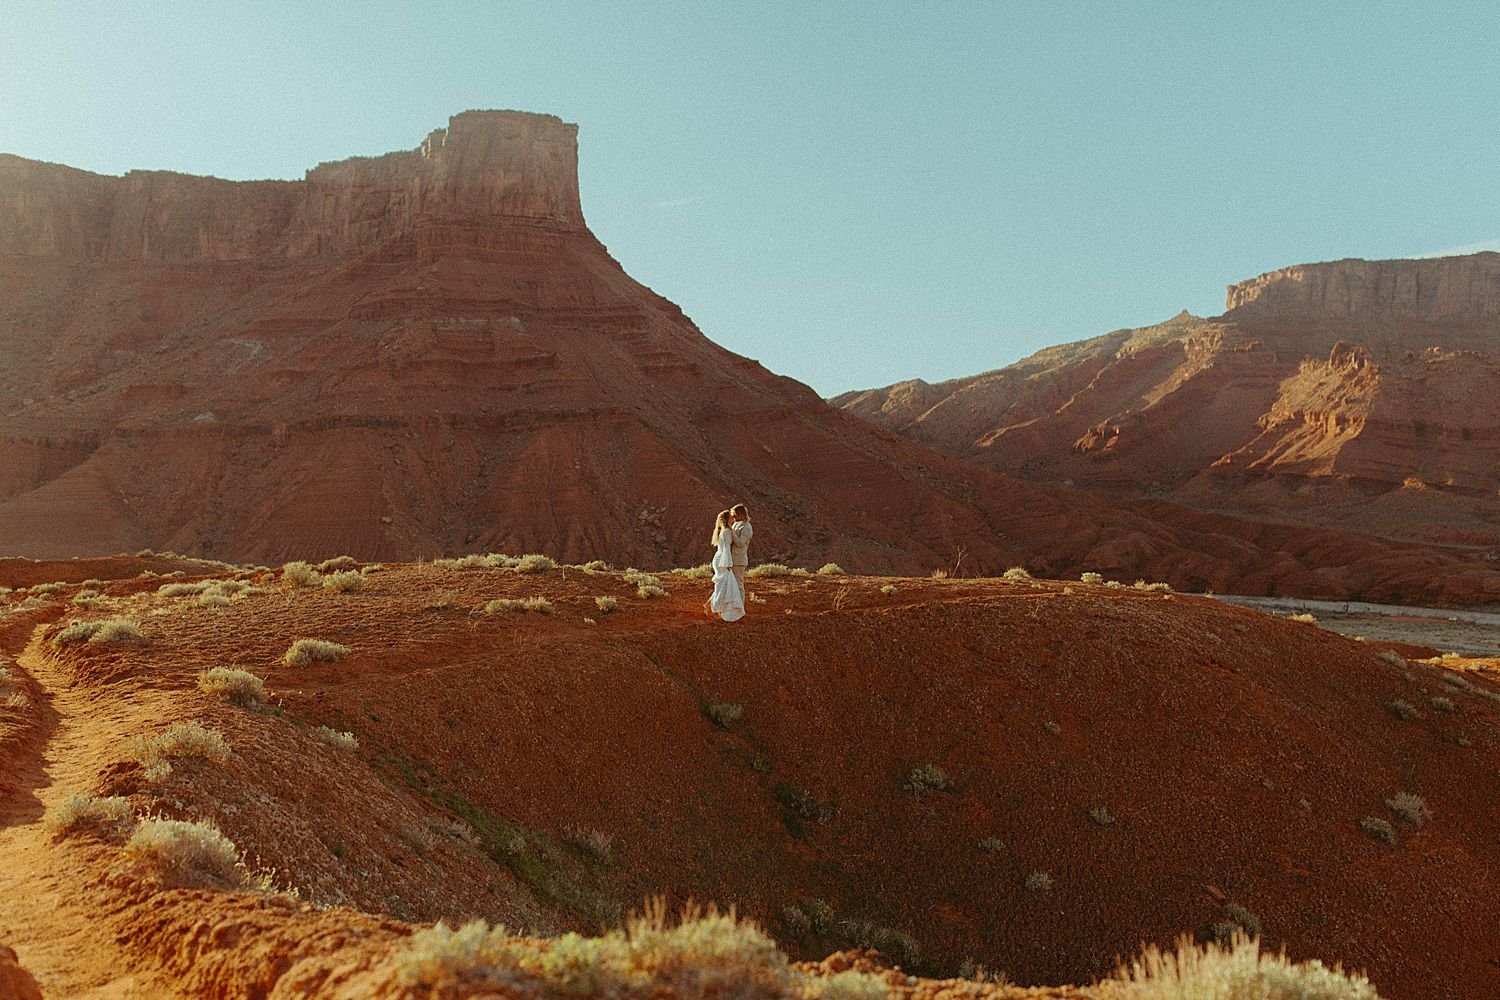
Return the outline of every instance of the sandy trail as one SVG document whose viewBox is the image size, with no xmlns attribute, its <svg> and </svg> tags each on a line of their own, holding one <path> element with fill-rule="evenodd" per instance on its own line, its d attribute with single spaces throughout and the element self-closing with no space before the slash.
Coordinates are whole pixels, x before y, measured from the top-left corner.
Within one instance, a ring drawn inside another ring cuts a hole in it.
<svg viewBox="0 0 1500 1000">
<path fill-rule="evenodd" d="M 1500 614 L 1470 609 L 1445 609 L 1345 601 L 1324 601 L 1296 598 L 1251 597 L 1238 595 L 1214 595 L 1219 601 L 1274 614 L 1310 613 L 1316 617 L 1320 626 L 1348 637 L 1362 637 L 1368 640 L 1405 643 L 1478 657 L 1500 657 Z"/>
<path fill-rule="evenodd" d="M 10 641 L 25 648 L 5 650 L 41 687 L 36 699 L 37 726 L 20 761 L 15 791 L 0 799 L 0 925 L 0 940 L 16 950 L 22 966 L 36 979 L 45 997 L 99 1000 L 146 1000 L 174 995 L 170 988 L 126 971 L 125 959 L 99 919 L 80 898 L 81 875 L 43 826 L 45 815 L 72 792 L 91 790 L 97 774 L 99 748 L 115 747 L 144 716 L 141 706 L 129 702 L 83 707 L 88 694 L 72 686 L 64 673 L 34 648 L 38 639 L 17 634 Z"/>
</svg>

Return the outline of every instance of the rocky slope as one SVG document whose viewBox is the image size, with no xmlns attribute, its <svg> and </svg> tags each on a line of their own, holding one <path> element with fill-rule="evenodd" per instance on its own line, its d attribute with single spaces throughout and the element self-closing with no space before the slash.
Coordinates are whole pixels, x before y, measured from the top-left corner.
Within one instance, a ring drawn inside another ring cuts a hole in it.
<svg viewBox="0 0 1500 1000">
<path fill-rule="evenodd" d="M 1308 625 L 1200 598 L 1083 584 L 825 576 L 754 579 L 751 615 L 733 627 L 698 617 L 704 581 L 663 574 L 669 596 L 645 600 L 622 573 L 389 564 L 351 591 L 299 586 L 280 572 L 141 578 L 130 560 L 114 560 L 83 596 L 79 584 L 0 595 L 0 648 L 16 698 L 0 705 L 0 834 L 0 938 L 48 996 L 468 996 L 484 986 L 429 992 L 402 972 L 419 926 L 481 918 L 575 949 L 546 975 L 587 976 L 586 953 L 558 933 L 598 931 L 649 896 L 717 901 L 764 925 L 793 960 L 872 943 L 896 966 L 890 996 L 1032 996 L 1010 989 L 924 980 L 980 964 L 1023 985 L 1090 982 L 1148 943 L 1257 925 L 1267 947 L 1365 969 L 1384 996 L 1418 999 L 1488 995 L 1498 950 L 1493 788 L 1500 692 L 1491 664 L 1417 664 Z M 246 870 L 164 865 L 179 854 L 126 851 L 132 826 L 150 816 L 215 825 L 278 892 L 243 884 Z M 143 767 L 140 743 L 190 719 L 222 734 L 228 749 L 218 760 L 176 753 L 166 774 Z M 200 689 L 200 672 L 229 663 L 265 679 L 267 697 L 239 705 Z M 49 829 L 47 821 L 74 791 L 123 800 L 120 818 Z M 139 641 L 60 643 L 68 620 L 134 620 Z M 344 644 L 344 659 L 290 666 L 283 655 L 297 638 Z M 662 987 L 629 995 L 820 995 Z M 550 613 L 485 608 L 492 600 L 547 599 Z M 562 996 L 525 977 L 504 995 Z M 1055 997 L 1115 995 L 1059 987 Z M 356 739 L 330 743 L 320 724 Z"/>
<path fill-rule="evenodd" d="M 1229 288 L 1226 314 L 1207 320 L 1183 314 L 1166 323 L 1051 349 L 1004 369 L 938 385 L 914 382 L 840 396 L 835 404 L 954 456 L 1038 482 L 1064 482 L 1117 497 L 1151 495 L 1195 506 L 1469 548 L 1489 556 L 1500 545 L 1500 253 L 1454 258 L 1384 261 L 1351 260 L 1282 269 Z"/>
<path fill-rule="evenodd" d="M 1272 538 L 1254 522 L 1198 517 L 1178 508 L 1129 513 L 1063 490 L 1038 488 L 935 453 L 828 406 L 806 387 L 715 346 L 673 305 L 631 279 L 587 228 L 579 206 L 576 127 L 546 115 L 467 111 L 411 151 L 320 165 L 299 181 L 235 182 L 151 171 L 106 178 L 55 165 L 0 159 L 0 553 L 47 557 L 163 548 L 196 556 L 272 562 L 345 553 L 390 560 L 494 549 L 648 565 L 701 562 L 713 513 L 737 499 L 750 503 L 758 527 L 755 558 L 873 570 L 997 572 L 1020 562 L 1052 575 L 1086 570 L 1252 592 L 1469 602 L 1500 591 L 1500 574 L 1470 557 L 1305 532 Z"/>
</svg>

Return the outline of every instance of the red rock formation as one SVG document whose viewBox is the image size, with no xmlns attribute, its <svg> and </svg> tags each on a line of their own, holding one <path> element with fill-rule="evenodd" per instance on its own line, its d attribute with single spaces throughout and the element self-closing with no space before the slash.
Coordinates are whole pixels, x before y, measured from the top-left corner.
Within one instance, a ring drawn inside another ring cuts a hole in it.
<svg viewBox="0 0 1500 1000">
<path fill-rule="evenodd" d="M 1335 578 L 1317 574 L 1327 545 L 1314 536 L 1281 539 L 1276 559 L 1261 550 L 1255 525 L 1229 521 L 1171 524 L 1179 509 L 1135 516 L 1056 490 L 1040 490 L 923 449 L 830 408 L 806 387 L 713 345 L 675 306 L 632 280 L 586 227 L 578 203 L 575 127 L 545 115 L 468 111 L 411 151 L 320 165 L 302 180 L 239 183 L 150 171 L 113 178 L 12 158 L 0 163 L 0 551 L 48 557 L 156 548 L 223 558 L 269 561 L 340 554 L 389 560 L 486 549 L 655 565 L 702 562 L 712 514 L 737 499 L 750 503 L 758 525 L 756 558 L 924 573 L 939 565 L 993 573 L 1023 561 L 1039 572 L 1103 571 L 1186 582 L 1258 579 L 1260 587 L 1326 596 L 1386 592 L 1393 550 L 1357 543 Z M 1085 387 L 1127 401 L 1154 383 L 1096 363 L 1027 401 L 1038 416 Z M 1415 585 L 1440 597 L 1500 591 L 1488 568 L 1444 559 Z M 1168 335 L 1134 338 L 1120 349 L 1166 374 L 1181 350 Z M 1099 421 L 1080 409 L 1079 438 Z"/>
<path fill-rule="evenodd" d="M 1362 531 L 1383 536 L 1500 548 L 1500 357 L 1500 253 L 1410 261 L 1349 261 L 1287 268 L 1229 287 L 1227 313 L 1207 321 L 1183 315 L 1158 327 L 1126 331 L 1041 353 L 1010 368 L 913 392 L 908 383 L 834 400 L 849 410 L 945 452 L 1036 482 L 1067 482 L 1115 496 L 1155 495 L 1204 508 Z"/>
</svg>

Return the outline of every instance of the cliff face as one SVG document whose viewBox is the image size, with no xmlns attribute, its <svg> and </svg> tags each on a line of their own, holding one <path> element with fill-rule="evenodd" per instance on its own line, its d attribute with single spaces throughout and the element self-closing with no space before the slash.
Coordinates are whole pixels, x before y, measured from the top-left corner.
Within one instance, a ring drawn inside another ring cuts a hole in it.
<svg viewBox="0 0 1500 1000">
<path fill-rule="evenodd" d="M 1008 368 L 931 388 L 916 397 L 905 384 L 835 399 L 852 412 L 950 454 L 1008 474 L 1044 483 L 1067 483 L 1116 497 L 1157 496 L 1200 507 L 1389 536 L 1500 549 L 1500 514 L 1494 500 L 1500 484 L 1500 253 L 1402 261 L 1345 261 L 1288 267 L 1230 287 L 1226 314 L 1209 320 L 1180 316 L 1167 324 L 1052 349 Z"/>
<path fill-rule="evenodd" d="M 293 259 L 356 254 L 427 226 L 458 223 L 471 226 L 504 221 L 570 230 L 584 229 L 577 180 L 577 127 L 554 117 L 513 112 L 471 111 L 451 118 L 448 128 L 433 131 L 417 150 L 322 164 L 300 181 L 233 182 L 161 171 L 134 171 L 118 179 L 7 156 L 0 157 L 0 246 L 6 254 L 113 261 L 198 262 Z"/>
<path fill-rule="evenodd" d="M 1461 257 L 1373 261 L 1355 259 L 1286 267 L 1228 287 L 1226 309 L 1231 312 L 1242 310 L 1279 321 L 1368 318 L 1468 323 L 1500 320 L 1500 253 L 1484 253 Z"/>
</svg>

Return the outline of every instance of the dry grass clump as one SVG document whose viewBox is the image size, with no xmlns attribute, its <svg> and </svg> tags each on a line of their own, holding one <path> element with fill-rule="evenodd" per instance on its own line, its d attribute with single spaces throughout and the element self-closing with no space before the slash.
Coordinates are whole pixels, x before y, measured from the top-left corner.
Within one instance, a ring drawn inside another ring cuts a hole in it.
<svg viewBox="0 0 1500 1000">
<path fill-rule="evenodd" d="M 689 578 L 709 578 L 713 576 L 713 566 L 707 562 L 690 568 L 675 567 L 669 572 L 675 576 L 679 576 Z"/>
<path fill-rule="evenodd" d="M 783 564 L 775 563 L 762 563 L 748 569 L 745 574 L 747 578 L 805 577 L 812 575 L 808 570 L 798 567 L 789 567 Z"/>
<path fill-rule="evenodd" d="M 303 666 L 317 662 L 338 662 L 353 651 L 348 647 L 334 642 L 312 639 L 299 639 L 293 643 L 283 657 L 283 662 L 290 666 Z"/>
<path fill-rule="evenodd" d="M 357 738 L 350 732 L 343 732 L 337 731 L 325 725 L 319 725 L 313 733 L 319 741 L 340 750 L 352 752 L 358 748 Z"/>
<path fill-rule="evenodd" d="M 212 581 L 199 581 L 192 583 L 172 583 L 163 585 L 157 589 L 157 595 L 166 598 L 173 598 L 200 595 L 211 586 Z"/>
<path fill-rule="evenodd" d="M 1311 613 L 1299 613 L 1288 616 L 1290 621 L 1308 624 L 1317 624 L 1317 620 Z"/>
<path fill-rule="evenodd" d="M 351 569 L 332 573 L 324 577 L 322 581 L 322 586 L 327 589 L 339 592 L 354 592 L 363 589 L 368 579 L 361 573 Z"/>
<path fill-rule="evenodd" d="M 898 592 L 898 588 L 893 584 L 885 584 L 880 589 L 881 593 L 888 596 L 893 595 Z"/>
<path fill-rule="evenodd" d="M 86 643 L 99 644 L 140 641 L 144 638 L 136 622 L 122 618 L 114 618 L 89 622 L 72 622 L 52 637 L 51 644 L 56 648 Z"/>
<path fill-rule="evenodd" d="M 227 759 L 230 754 L 229 746 L 219 731 L 205 727 L 196 720 L 172 725 L 154 737 L 138 737 L 127 746 L 128 755 L 143 766 L 145 777 L 150 781 L 163 780 L 173 772 L 172 760 L 192 758 L 220 761 Z"/>
<path fill-rule="evenodd" d="M 306 587 L 317 586 L 321 581 L 321 574 L 312 566 L 305 561 L 287 562 L 282 569 L 282 580 L 293 587 Z"/>
<path fill-rule="evenodd" d="M 918 797 L 934 792 L 946 791 L 953 789 L 953 780 L 939 767 L 933 763 L 927 763 L 912 769 L 903 785 L 904 790 Z"/>
<path fill-rule="evenodd" d="M 72 831 L 89 829 L 94 830 L 116 829 L 132 820 L 132 812 L 129 799 L 121 796 L 101 797 L 86 793 L 73 793 L 47 814 L 43 827 L 55 838 Z"/>
<path fill-rule="evenodd" d="M 637 597 L 641 599 L 651 599 L 669 596 L 668 590 L 656 585 L 641 584 L 637 590 Z"/>
<path fill-rule="evenodd" d="M 1104 985 L 1110 988 L 1105 995 L 1122 1000 L 1359 1000 L 1380 1000 L 1376 990 L 1362 975 L 1344 972 L 1337 964 L 1331 970 L 1318 961 L 1291 963 L 1283 953 L 1272 955 L 1262 953 L 1258 942 L 1238 932 L 1227 947 L 1214 943 L 1196 945 L 1188 936 L 1180 939 L 1175 952 L 1164 952 L 1152 946 L 1128 966 L 1121 966 Z"/>
<path fill-rule="evenodd" d="M 1417 710 L 1407 702 L 1403 700 L 1398 699 L 1387 703 L 1386 706 L 1387 710 L 1400 719 L 1407 721 L 1417 718 L 1418 714 Z"/>
<path fill-rule="evenodd" d="M 1435 710 L 1450 713 L 1454 712 L 1456 709 L 1455 703 L 1449 698 L 1438 696 L 1433 696 L 1428 698 L 1429 705 Z"/>
<path fill-rule="evenodd" d="M 612 863 L 614 859 L 614 838 L 609 834 L 599 830 L 575 825 L 571 825 L 562 830 L 562 839 L 600 863 Z"/>
<path fill-rule="evenodd" d="M 490 569 L 503 569 L 516 567 L 520 560 L 505 554 L 491 553 L 487 554 L 472 554 L 460 557 L 435 559 L 432 564 L 436 568 L 451 570 Z"/>
<path fill-rule="evenodd" d="M 1397 817 L 1414 827 L 1420 828 L 1431 814 L 1423 798 L 1410 793 L 1402 792 L 1386 800 L 1385 804 Z"/>
<path fill-rule="evenodd" d="M 358 561 L 347 555 L 341 555 L 323 561 L 315 568 L 322 573 L 327 573 L 337 571 L 344 571 L 353 569 L 358 566 Z"/>
<path fill-rule="evenodd" d="M 32 594 L 51 595 L 59 592 L 67 585 L 62 582 L 53 582 L 33 585 L 30 589 Z"/>
<path fill-rule="evenodd" d="M 1374 817 L 1367 817 L 1359 821 L 1360 828 L 1373 839 L 1389 844 L 1393 844 L 1397 841 L 1394 827 L 1386 820 Z"/>
<path fill-rule="evenodd" d="M 817 575 L 848 575 L 838 564 L 833 562 L 829 562 L 818 568 L 816 572 Z"/>
<path fill-rule="evenodd" d="M 710 703 L 704 710 L 706 716 L 717 726 L 722 729 L 726 729 L 743 715 L 743 707 L 733 703 Z"/>
<path fill-rule="evenodd" d="M 1133 585 L 1133 589 L 1148 592 L 1157 592 L 1170 593 L 1173 589 L 1170 584 L 1163 582 L 1155 582 L 1149 583 L 1144 580 L 1137 580 Z"/>
<path fill-rule="evenodd" d="M 977 845 L 979 849 L 988 853 L 1001 853 L 1005 848 L 1005 844 L 1000 838 L 991 836 L 979 839 Z"/>
<path fill-rule="evenodd" d="M 1088 815 L 1091 821 L 1100 827 L 1112 825 L 1115 821 L 1115 817 L 1111 814 L 1107 808 L 1101 805 L 1092 808 L 1088 811 Z"/>
<path fill-rule="evenodd" d="M 543 597 L 535 596 L 530 598 L 520 599 L 498 599 L 488 602 L 484 608 L 485 614 L 493 614 L 505 612 L 533 612 L 541 614 L 551 614 L 554 608 L 550 601 Z"/>
<path fill-rule="evenodd" d="M 231 703 L 242 707 L 251 708 L 262 704 L 268 699 L 263 679 L 242 669 L 217 667 L 200 673 L 198 679 L 199 689 L 206 693 L 223 697 Z"/>
<path fill-rule="evenodd" d="M 1392 650 L 1387 649 L 1382 651 L 1377 655 L 1379 659 L 1393 666 L 1403 669 L 1408 668 L 1408 661 L 1399 654 Z"/>
<path fill-rule="evenodd" d="M 592 560 L 575 567 L 587 574 L 592 575 L 611 570 L 610 564 L 602 560 Z"/>
<path fill-rule="evenodd" d="M 1002 575 L 1002 579 L 1009 581 L 1028 581 L 1033 579 L 1032 575 L 1022 566 L 1017 566 L 1006 569 Z"/>
<path fill-rule="evenodd" d="M 516 562 L 513 568 L 517 573 L 535 573 L 547 571 L 557 568 L 557 564 L 552 558 L 540 554 L 533 553 L 523 555 Z"/>
<path fill-rule="evenodd" d="M 611 596 L 595 596 L 595 603 L 598 610 L 604 613 L 608 613 L 617 609 L 618 605 L 617 599 Z"/>
<path fill-rule="evenodd" d="M 1105 581 L 1101 573 L 1089 571 L 1081 574 L 1080 581 L 1087 584 L 1101 584 Z"/>
<path fill-rule="evenodd" d="M 149 817 L 141 821 L 121 851 L 127 856 L 148 862 L 176 884 L 194 886 L 213 885 L 235 887 L 246 885 L 248 879 L 239 851 L 213 824 Z"/>
<path fill-rule="evenodd" d="M 691 985 L 691 995 L 796 996 L 802 983 L 774 942 L 757 926 L 711 908 L 704 912 L 690 905 L 675 927 L 665 918 L 665 907 L 660 902 L 649 905 L 644 916 L 633 916 L 625 927 L 591 939 L 574 933 L 543 941 L 512 939 L 503 925 L 491 928 L 481 919 L 454 930 L 443 924 L 413 933 L 394 958 L 401 983 L 426 991 L 483 986 L 526 992 L 538 985 L 581 996 L 651 996 L 666 993 L 690 994 L 671 987 Z"/>
<path fill-rule="evenodd" d="M 1053 887 L 1053 881 L 1049 873 L 1042 871 L 1034 871 L 1027 876 L 1024 882 L 1025 888 L 1029 891 L 1037 893 L 1046 893 L 1051 891 Z"/>
</svg>

